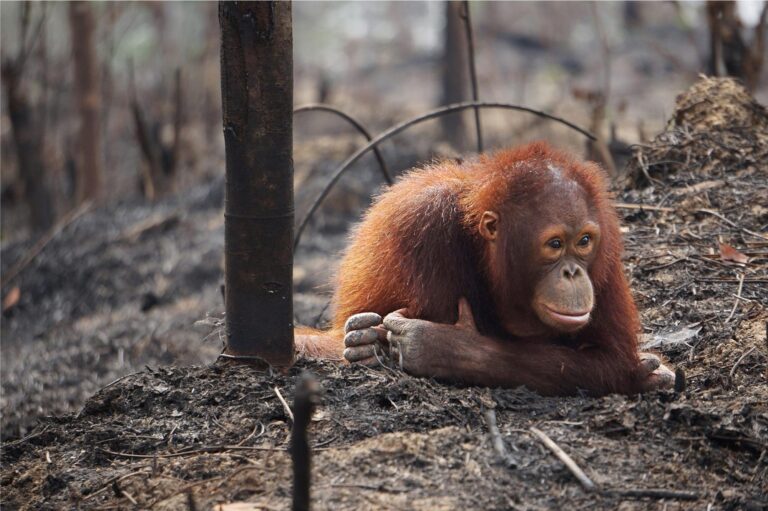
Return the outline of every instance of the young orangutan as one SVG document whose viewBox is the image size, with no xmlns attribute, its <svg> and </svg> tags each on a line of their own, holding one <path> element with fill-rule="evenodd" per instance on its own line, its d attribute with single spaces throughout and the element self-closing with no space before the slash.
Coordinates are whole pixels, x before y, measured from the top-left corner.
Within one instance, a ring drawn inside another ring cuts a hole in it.
<svg viewBox="0 0 768 511">
<path fill-rule="evenodd" d="M 634 393 L 672 386 L 675 375 L 652 354 L 638 353 L 639 319 L 620 260 L 622 248 L 618 219 L 609 199 L 602 171 L 596 165 L 579 161 L 541 142 L 495 153 L 463 164 L 443 162 L 410 172 L 380 196 L 354 231 L 339 270 L 333 330 L 326 332 L 296 332 L 300 352 L 312 356 L 344 358 L 349 362 L 376 365 L 387 355 L 410 374 L 472 384 L 508 387 L 524 385 L 545 395 L 572 395 L 582 389 L 596 396 L 608 393 Z"/>
</svg>

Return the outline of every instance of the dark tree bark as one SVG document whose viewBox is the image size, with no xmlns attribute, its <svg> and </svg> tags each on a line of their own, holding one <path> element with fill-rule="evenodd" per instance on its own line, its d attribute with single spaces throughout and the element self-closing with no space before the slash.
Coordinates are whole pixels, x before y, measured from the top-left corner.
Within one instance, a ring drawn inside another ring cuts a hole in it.
<svg viewBox="0 0 768 511">
<path fill-rule="evenodd" d="M 55 209 L 50 191 L 47 185 L 46 172 L 45 122 L 47 103 L 47 59 L 44 35 L 46 19 L 46 9 L 44 3 L 39 18 L 31 38 L 27 38 L 31 19 L 31 3 L 23 3 L 20 14 L 20 30 L 18 55 L 3 60 L 0 73 L 5 91 L 14 147 L 18 163 L 19 176 L 23 182 L 25 199 L 29 210 L 30 227 L 33 232 L 45 230 L 51 226 L 55 218 Z M 42 98 L 37 108 L 32 105 L 26 93 L 23 80 L 25 65 L 36 43 L 41 69 Z"/>
<path fill-rule="evenodd" d="M 463 23 L 461 17 L 462 5 L 461 1 L 450 0 L 445 2 L 444 52 L 442 66 L 442 95 L 441 100 L 443 105 L 465 101 L 469 100 L 468 83 L 468 60 L 466 36 Z M 466 127 L 464 122 L 463 111 L 443 116 L 441 120 L 441 124 L 445 138 L 458 150 L 466 149 Z"/>
<path fill-rule="evenodd" d="M 768 15 L 768 4 L 764 5 L 752 42 L 748 44 L 744 34 L 745 30 L 737 11 L 735 2 L 716 0 L 711 0 L 706 3 L 708 24 L 710 36 L 710 52 L 707 72 L 715 76 L 731 76 L 741 79 L 749 91 L 754 91 L 759 83 L 763 67 L 765 63 L 765 49 L 766 27 Z"/>
<path fill-rule="evenodd" d="M 236 356 L 256 356 L 276 366 L 288 366 L 293 360 L 292 266 L 293 208 L 292 121 L 293 88 L 291 2 L 222 2 L 218 3 L 222 38 L 221 57 L 223 119 L 226 151 L 225 250 L 225 292 L 227 332 L 227 353 Z"/>
<path fill-rule="evenodd" d="M 94 40 L 95 22 L 91 4 L 83 1 L 74 1 L 69 3 L 69 13 L 72 47 L 74 63 L 75 89 L 80 115 L 80 132 L 78 144 L 79 157 L 77 163 L 78 173 L 76 198 L 79 203 L 87 199 L 99 199 L 102 191 L 102 181 L 100 115 L 101 110 L 100 77 Z"/>
<path fill-rule="evenodd" d="M 173 137 L 171 141 L 167 142 L 162 139 L 163 121 L 157 119 L 153 122 L 148 122 L 139 102 L 138 95 L 136 88 L 132 63 L 129 63 L 129 85 L 131 92 L 131 107 L 137 139 L 145 164 L 142 168 L 141 181 L 141 188 L 145 197 L 150 200 L 172 192 L 174 188 L 177 167 L 181 157 L 181 134 L 183 123 L 183 95 L 181 70 L 177 68 L 174 77 L 174 85 L 173 98 L 174 110 L 172 123 Z M 149 129 L 151 124 L 155 129 Z"/>
<path fill-rule="evenodd" d="M 15 62 L 7 61 L 2 64 L 2 79 L 6 94 L 15 150 L 19 166 L 19 174 L 24 184 L 25 194 L 30 211 L 30 225 L 33 231 L 41 231 L 47 229 L 53 224 L 54 214 L 51 195 L 47 186 L 45 178 L 45 167 L 43 159 L 44 151 L 44 140 L 41 118 L 36 119 L 31 106 L 21 87 L 20 66 Z"/>
</svg>

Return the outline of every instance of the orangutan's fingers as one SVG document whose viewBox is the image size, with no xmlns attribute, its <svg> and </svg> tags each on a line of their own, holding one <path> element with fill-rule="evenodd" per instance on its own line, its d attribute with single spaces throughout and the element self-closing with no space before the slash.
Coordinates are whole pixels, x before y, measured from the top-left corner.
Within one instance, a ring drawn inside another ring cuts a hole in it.
<svg viewBox="0 0 768 511">
<path fill-rule="evenodd" d="M 648 375 L 643 385 L 644 391 L 663 390 L 673 388 L 675 381 L 675 373 L 662 364 L 661 366 Z"/>
<path fill-rule="evenodd" d="M 375 368 L 373 367 L 378 367 L 383 365 L 381 359 L 374 356 L 375 357 L 370 357 L 356 362 L 356 364 L 359 364 L 368 367 Z"/>
<path fill-rule="evenodd" d="M 345 346 L 349 348 L 359 346 L 373 344 L 379 339 L 379 333 L 372 328 L 364 328 L 366 329 L 354 330 L 347 333 L 344 338 Z"/>
<path fill-rule="evenodd" d="M 645 372 L 645 374 L 649 374 L 658 368 L 661 364 L 661 360 L 656 355 L 649 353 L 640 353 L 640 363 L 642 368 Z"/>
<path fill-rule="evenodd" d="M 382 323 L 382 319 L 380 315 L 372 312 L 366 312 L 364 313 L 354 314 L 347 319 L 344 328 L 345 334 L 355 330 L 359 330 L 379 325 Z"/>
<path fill-rule="evenodd" d="M 404 316 L 405 309 L 400 309 L 389 314 L 383 319 L 383 324 L 386 329 L 397 334 L 403 334 L 409 326 L 418 320 L 409 319 Z"/>
<path fill-rule="evenodd" d="M 363 346 L 346 348 L 343 353 L 345 358 L 351 363 L 360 362 L 369 358 L 375 358 L 376 350 L 381 354 L 381 348 L 375 344 L 368 344 Z"/>
</svg>

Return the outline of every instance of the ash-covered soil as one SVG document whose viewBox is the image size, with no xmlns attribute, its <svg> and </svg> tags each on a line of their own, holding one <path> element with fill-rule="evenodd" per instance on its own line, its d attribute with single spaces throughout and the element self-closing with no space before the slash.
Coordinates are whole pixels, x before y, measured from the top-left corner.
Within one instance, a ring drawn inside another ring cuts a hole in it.
<svg viewBox="0 0 768 511">
<path fill-rule="evenodd" d="M 524 389 L 503 390 L 455 386 L 411 377 L 393 370 L 338 366 L 324 362 L 302 361 L 284 375 L 213 362 L 221 346 L 216 312 L 221 312 L 221 253 L 223 246 L 220 183 L 212 183 L 178 199 L 153 205 L 127 204 L 87 212 L 62 230 L 8 287 L 19 286 L 19 302 L 4 314 L 2 329 L 2 504 L 5 509 L 216 509 L 219 504 L 249 502 L 239 509 L 284 509 L 291 504 L 291 463 L 287 449 L 291 423 L 277 393 L 291 401 L 300 373 L 310 371 L 322 382 L 324 397 L 309 430 L 314 450 L 312 500 L 316 509 L 765 509 L 768 505 L 768 168 L 765 151 L 766 123 L 756 123 L 740 138 L 738 126 L 727 127 L 729 152 L 714 146 L 706 123 L 686 123 L 684 113 L 676 110 L 674 133 L 639 149 L 636 167 L 648 182 L 616 192 L 626 242 L 625 265 L 643 318 L 646 340 L 686 374 L 687 390 L 634 396 L 543 398 Z M 326 285 L 349 224 L 381 181 L 372 159 L 326 207 L 297 254 L 296 316 L 303 324 L 322 324 L 330 288 Z M 565 450 L 598 486 L 598 492 L 585 492 L 567 468 L 529 431 L 537 426 Z M 492 445 L 484 410 L 493 409 L 513 464 L 501 463 Z M 4 275 L 30 246 L 22 243 L 2 249 Z M 729 101 L 705 87 L 711 110 Z M 193 326 L 210 312 L 214 327 Z M 318 164 L 305 177 L 328 172 Z M 297 166 L 311 157 L 297 152 Z"/>
</svg>

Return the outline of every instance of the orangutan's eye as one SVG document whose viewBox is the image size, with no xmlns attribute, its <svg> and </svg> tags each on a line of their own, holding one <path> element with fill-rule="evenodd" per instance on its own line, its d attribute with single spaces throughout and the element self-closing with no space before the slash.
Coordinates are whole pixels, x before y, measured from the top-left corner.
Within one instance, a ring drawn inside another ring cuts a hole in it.
<svg viewBox="0 0 768 511">
<path fill-rule="evenodd" d="M 591 239 L 590 235 L 583 235 L 578 242 L 578 246 L 582 247 L 586 247 L 589 244 Z"/>
<path fill-rule="evenodd" d="M 562 247 L 562 243 L 560 239 L 553 239 L 548 242 L 548 246 L 553 249 L 558 250 Z"/>
</svg>

